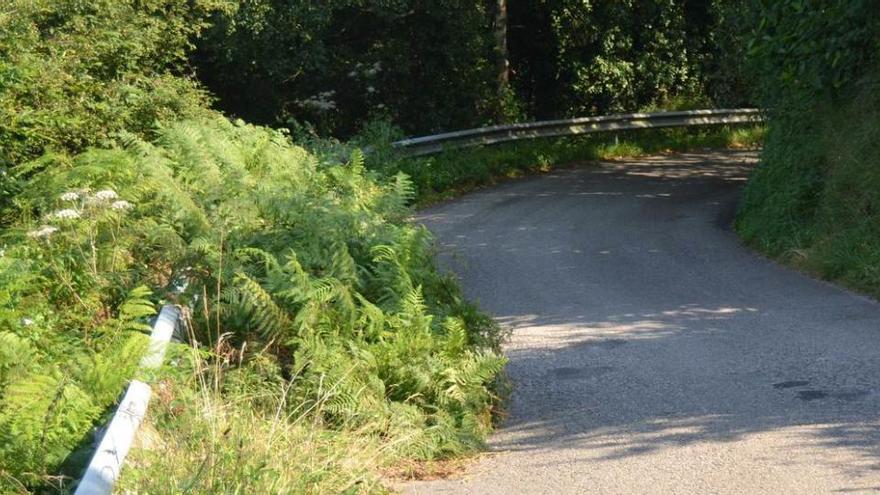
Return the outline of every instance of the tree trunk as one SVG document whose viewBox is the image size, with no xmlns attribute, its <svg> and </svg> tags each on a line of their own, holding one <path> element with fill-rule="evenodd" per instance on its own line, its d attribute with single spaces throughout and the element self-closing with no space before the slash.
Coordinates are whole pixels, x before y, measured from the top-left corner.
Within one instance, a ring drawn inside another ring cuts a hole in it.
<svg viewBox="0 0 880 495">
<path fill-rule="evenodd" d="M 507 0 L 494 0 L 494 20 L 493 24 L 494 30 L 496 86 L 498 105 L 497 119 L 500 122 L 507 119 L 504 110 L 505 103 L 509 97 L 509 68 L 507 31 L 508 29 Z"/>
</svg>

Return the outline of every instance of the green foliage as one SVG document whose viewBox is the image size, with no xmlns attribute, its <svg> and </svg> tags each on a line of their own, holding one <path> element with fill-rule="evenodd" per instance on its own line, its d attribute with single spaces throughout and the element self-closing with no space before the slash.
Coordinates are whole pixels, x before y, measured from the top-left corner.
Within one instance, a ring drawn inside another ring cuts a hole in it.
<svg viewBox="0 0 880 495">
<path fill-rule="evenodd" d="M 288 389 L 273 363 L 274 359 L 264 354 L 255 354 L 239 368 L 221 371 L 192 350 L 176 358 L 181 364 L 159 383 L 147 420 L 141 425 L 140 446 L 131 452 L 118 485 L 120 491 L 130 493 L 177 494 L 182 492 L 223 494 L 230 493 L 386 493 L 375 472 L 395 461 L 388 443 L 369 429 L 329 429 L 315 423 L 312 418 L 321 415 L 319 410 L 297 410 L 286 393 Z M 220 381 L 225 385 L 219 391 L 210 384 Z"/>
<path fill-rule="evenodd" d="M 310 121 L 324 134 L 351 135 L 369 116 L 387 116 L 411 130 L 420 132 L 463 127 L 488 120 L 494 110 L 489 21 L 484 2 L 389 0 L 368 3 L 358 0 L 336 0 L 319 4 L 302 0 L 287 2 L 260 0 L 235 3 L 234 10 L 213 17 L 214 26 L 207 32 L 193 58 L 201 79 L 219 98 L 222 109 L 257 123 L 294 125 L 293 121 Z"/>
<path fill-rule="evenodd" d="M 562 107 L 572 114 L 617 113 L 667 99 L 677 93 L 695 94 L 699 83 L 694 66 L 695 61 L 689 59 L 682 3 L 665 0 L 644 2 L 600 2 L 591 5 L 575 6 L 568 2 L 554 14 L 562 70 L 570 83 L 567 101 L 562 102 Z"/>
<path fill-rule="evenodd" d="M 133 260 L 125 255 L 126 245 L 122 234 L 132 222 L 126 215 L 125 203 L 113 202 L 106 190 L 95 194 L 76 191 L 62 199 L 44 199 L 47 208 L 29 232 L 14 232 L 9 236 L 14 242 L 0 254 L 0 339 L 5 344 L 0 355 L 0 471 L 28 485 L 48 482 L 73 448 L 82 441 L 105 408 L 114 402 L 137 362 L 144 343 L 140 330 L 144 329 L 143 318 L 154 313 L 149 290 L 134 285 L 127 276 L 132 270 Z M 72 203 L 79 203 L 75 208 L 64 208 Z"/>
<path fill-rule="evenodd" d="M 820 106 L 799 120 L 800 128 L 792 121 L 773 121 L 761 165 L 751 180 L 737 223 L 738 231 L 747 241 L 770 254 L 792 262 L 823 277 L 840 282 L 876 296 L 880 294 L 880 254 L 879 179 L 876 166 L 880 139 L 880 77 L 873 75 L 862 80 L 861 89 L 853 95 L 851 102 L 833 107 L 826 105 Z"/>
<path fill-rule="evenodd" d="M 772 107 L 782 104 L 791 104 L 803 99 L 833 94 L 845 88 L 867 72 L 866 62 L 876 59 L 878 48 L 877 36 L 880 25 L 875 16 L 880 4 L 875 0 L 753 0 L 744 14 L 751 23 L 747 39 L 747 53 L 752 72 L 759 77 L 759 87 L 762 98 Z M 804 101 L 808 107 L 812 102 Z"/>
<path fill-rule="evenodd" d="M 0 149 L 1 165 L 9 166 L 40 155 L 47 148 L 78 150 L 103 142 L 122 129 L 140 132 L 150 131 L 157 120 L 195 111 L 206 100 L 191 82 L 169 76 L 168 70 L 185 59 L 191 37 L 205 27 L 204 19 L 211 2 L 195 2 L 196 7 L 170 0 L 77 2 L 66 0 L 13 0 L 0 7 Z"/>
<path fill-rule="evenodd" d="M 77 271 L 76 267 L 62 268 L 48 261 L 44 248 L 28 244 L 8 248 L 0 258 L 0 418 L 0 488 L 11 489 L 19 485 L 62 484 L 62 480 L 53 476 L 75 446 L 83 440 L 104 409 L 114 401 L 133 371 L 145 343 L 141 334 L 135 331 L 142 326 L 140 318 L 153 313 L 152 305 L 144 299 L 150 294 L 142 288 L 133 290 L 119 305 L 120 311 L 109 312 L 107 294 L 86 290 L 78 297 L 71 295 L 59 280 L 83 280 L 91 278 L 92 273 Z M 89 313 L 79 306 L 86 301 L 93 305 Z M 58 249 L 59 259 L 64 257 L 63 251 Z"/>
<path fill-rule="evenodd" d="M 572 0 L 508 0 L 509 88 L 497 88 L 494 2 L 387 0 L 372 2 L 337 0 L 318 5 L 308 1 L 280 2 L 261 0 L 230 2 L 235 6 L 217 15 L 192 58 L 201 80 L 218 95 L 220 109 L 255 122 L 286 126 L 293 130 L 311 127 L 324 135 L 351 136 L 373 118 L 389 118 L 408 132 L 421 134 L 476 126 L 503 119 L 524 119 L 612 113 L 667 105 L 677 98 L 712 100 L 719 104 L 740 104 L 746 97 L 740 72 L 742 46 L 732 34 L 739 0 L 688 2 L 677 0 L 578 1 Z"/>
<path fill-rule="evenodd" d="M 462 298 L 455 280 L 436 272 L 429 233 L 406 222 L 409 204 L 503 177 L 587 157 L 607 157 L 728 142 L 752 135 L 669 131 L 611 143 L 602 138 L 544 141 L 409 160 L 393 157 L 387 144 L 401 133 L 386 120 L 423 132 L 482 124 L 497 116 L 517 114 L 521 97 L 528 112 L 577 113 L 701 104 L 717 47 L 711 34 L 691 26 L 722 24 L 720 13 L 688 2 L 517 2 L 510 5 L 514 93 L 496 94 L 490 12 L 488 3 L 338 0 L 330 3 L 202 0 L 13 0 L 0 7 L 0 224 L 6 226 L 0 244 L 0 491 L 68 489 L 68 476 L 78 475 L 74 454 L 132 377 L 144 347 L 146 322 L 158 303 L 172 301 L 188 309 L 194 346 L 158 390 L 158 411 L 150 420 L 159 442 L 136 453 L 129 486 L 135 491 L 355 492 L 380 489 L 371 475 L 380 463 L 455 455 L 477 448 L 488 431 L 503 364 L 498 326 Z M 290 135 L 223 119 L 204 109 L 209 97 L 187 76 L 191 62 L 225 109 L 263 122 L 280 123 L 315 146 L 312 152 L 290 144 Z M 352 133 L 359 128 L 373 152 L 367 156 L 337 142 L 315 139 L 317 132 Z M 537 93 L 549 88 L 560 95 L 546 106 Z M 534 33 L 534 49 L 524 46 Z"/>
<path fill-rule="evenodd" d="M 668 151 L 681 151 L 704 148 L 756 148 L 763 140 L 763 126 L 741 126 L 709 129 L 673 129 L 627 132 L 612 136 L 606 134 L 518 141 L 491 146 L 449 151 L 425 157 L 406 158 L 392 152 L 387 142 L 376 142 L 372 145 L 375 151 L 368 161 L 368 167 L 386 176 L 403 173 L 410 177 L 415 187 L 415 202 L 421 204 L 426 204 L 504 179 L 546 171 L 555 166 L 594 160 L 623 158 Z M 394 136 L 393 133 L 371 133 L 370 136 Z"/>
<path fill-rule="evenodd" d="M 130 224 L 123 209 L 114 209 L 111 202 L 85 193 L 75 193 L 77 200 L 48 200 L 47 205 L 80 201 L 79 210 L 67 208 L 46 212 L 44 225 L 34 224 L 34 229 L 19 238 L 14 232 L 10 238 L 18 240 L 0 252 L 0 474 L 0 486 L 4 491 L 22 484 L 33 486 L 62 484 L 63 480 L 54 476 L 75 446 L 83 440 L 104 410 L 113 403 L 132 373 L 145 343 L 139 330 L 143 329 L 143 318 L 154 313 L 149 290 L 139 286 L 127 291 L 124 281 L 133 261 L 129 258 L 117 255 L 124 247 L 114 238 Z"/>
<path fill-rule="evenodd" d="M 791 116 L 785 115 L 773 120 L 769 127 L 760 163 L 752 175 L 746 188 L 738 215 L 737 228 L 741 236 L 748 242 L 773 255 L 781 255 L 809 244 L 813 239 L 816 209 L 823 185 L 824 166 L 821 134 L 823 129 L 820 115 L 806 115 L 800 113 Z"/>
<path fill-rule="evenodd" d="M 190 48 L 191 38 L 203 30 L 208 12 L 215 10 L 219 0 L 199 0 L 188 2 L 173 0 L 100 0 L 87 2 L 70 0 L 9 0 L 0 4 L 0 225 L 8 224 L 15 218 L 8 201 L 19 192 L 26 177 L 14 175 L 11 169 L 39 156 L 48 150 L 77 152 L 94 145 L 106 145 L 123 130 L 148 137 L 160 121 L 200 114 L 209 98 L 193 81 L 176 75 Z"/>
<path fill-rule="evenodd" d="M 272 363 L 267 386 L 285 383 L 287 415 L 306 410 L 316 425 L 333 430 L 353 429 L 384 440 L 397 455 L 429 459 L 477 448 L 490 426 L 490 412 L 495 400 L 490 388 L 505 362 L 496 352 L 500 338 L 494 324 L 463 301 L 454 282 L 435 271 L 428 231 L 405 222 L 412 190 L 404 175 L 382 184 L 366 175 L 364 154 L 354 151 L 346 161 L 318 157 L 289 143 L 285 134 L 216 118 L 165 125 L 153 145 L 129 134 L 124 148 L 92 149 L 75 156 L 49 155 L 26 167 L 32 178 L 15 201 L 23 214 L 10 237 L 13 245 L 1 260 L 15 283 L 0 291 L 0 321 L 11 323 L 2 340 L 28 354 L 28 335 L 44 325 L 22 324 L 23 317 L 52 320 L 34 350 L 52 354 L 28 376 L 12 361 L 0 362 L 3 377 L 10 377 L 0 392 L 0 437 L 10 455 L 2 470 L 29 485 L 45 482 L 131 375 L 137 349 L 126 341 L 143 329 L 140 319 L 152 312 L 149 291 L 193 309 L 193 337 L 214 351 L 209 361 L 235 377 L 229 387 L 241 382 L 223 349 L 238 348 L 237 363 L 268 359 Z M 50 295 L 42 302 L 37 293 Z"/>
<path fill-rule="evenodd" d="M 873 161 L 876 157 L 878 82 L 876 68 L 880 60 L 880 24 L 875 14 L 880 7 L 877 1 L 793 0 L 774 2 L 752 1 L 746 18 L 749 65 L 761 100 L 767 105 L 771 123 L 761 161 L 747 187 L 736 225 L 740 235 L 749 243 L 774 256 L 790 260 L 825 277 L 835 279 L 877 295 L 880 283 L 874 268 L 878 262 L 874 208 L 876 185 Z"/>
<path fill-rule="evenodd" d="M 816 215 L 816 241 L 807 255 L 807 264 L 827 278 L 838 280 L 880 298 L 880 176 L 877 165 L 880 154 L 880 76 L 876 74 L 866 80 L 866 84 L 850 104 L 833 114 L 822 140 L 828 169 Z"/>
</svg>

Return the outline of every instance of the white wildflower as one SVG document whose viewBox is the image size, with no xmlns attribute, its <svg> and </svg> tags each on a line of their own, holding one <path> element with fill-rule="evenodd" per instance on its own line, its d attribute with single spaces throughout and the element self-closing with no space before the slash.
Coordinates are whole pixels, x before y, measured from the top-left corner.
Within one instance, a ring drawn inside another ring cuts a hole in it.
<svg viewBox="0 0 880 495">
<path fill-rule="evenodd" d="M 75 219 L 80 217 L 80 213 L 73 209 L 63 209 L 52 213 L 51 217 L 59 219 Z"/>
<path fill-rule="evenodd" d="M 355 71 L 351 71 L 348 73 L 348 77 L 351 78 L 355 78 L 357 76 L 357 72 Z"/>
<path fill-rule="evenodd" d="M 80 194 L 79 193 L 74 191 L 70 191 L 65 193 L 60 196 L 61 201 L 75 201 L 79 199 L 80 198 Z"/>
<path fill-rule="evenodd" d="M 129 202 L 124 200 L 120 200 L 116 201 L 111 204 L 111 208 L 117 210 L 124 210 L 132 208 L 133 205 Z"/>
<path fill-rule="evenodd" d="M 32 238 L 40 238 L 47 237 L 60 229 L 52 226 L 45 225 L 40 228 L 36 230 L 29 232 L 27 235 Z"/>
<path fill-rule="evenodd" d="M 376 89 L 372 86 L 368 86 L 366 89 L 368 93 L 375 93 L 376 91 Z"/>
<path fill-rule="evenodd" d="M 188 286 L 188 280 L 185 278 L 181 278 L 173 284 L 176 293 L 181 294 L 187 290 Z"/>
<path fill-rule="evenodd" d="M 34 320 L 33 320 L 29 318 L 22 318 L 21 323 L 25 326 L 30 326 L 34 324 Z"/>
<path fill-rule="evenodd" d="M 118 198 L 118 194 L 114 191 L 109 189 L 105 189 L 95 193 L 94 197 L 100 200 L 110 200 Z"/>
</svg>

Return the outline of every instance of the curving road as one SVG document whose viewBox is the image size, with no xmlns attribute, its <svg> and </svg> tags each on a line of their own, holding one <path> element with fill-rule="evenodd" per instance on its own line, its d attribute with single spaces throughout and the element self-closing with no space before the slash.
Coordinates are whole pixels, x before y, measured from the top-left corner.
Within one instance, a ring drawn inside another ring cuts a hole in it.
<svg viewBox="0 0 880 495">
<path fill-rule="evenodd" d="M 754 162 L 754 153 L 716 152 L 657 157 L 566 169 L 488 189 L 422 212 L 420 218 L 436 235 L 447 265 L 461 276 L 466 292 L 514 332 L 506 349 L 514 390 L 508 419 L 490 440 L 490 452 L 457 478 L 404 485 L 404 492 L 433 494 L 606 493 L 855 493 L 880 490 L 880 304 L 774 264 L 745 249 L 728 229 L 738 194 Z"/>
</svg>

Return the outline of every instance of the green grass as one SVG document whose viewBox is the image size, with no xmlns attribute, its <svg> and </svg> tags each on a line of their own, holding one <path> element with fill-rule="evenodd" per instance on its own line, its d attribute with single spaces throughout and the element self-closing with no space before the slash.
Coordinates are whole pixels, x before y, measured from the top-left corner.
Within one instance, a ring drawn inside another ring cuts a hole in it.
<svg viewBox="0 0 880 495">
<path fill-rule="evenodd" d="M 315 403 L 305 406 L 290 403 L 291 383 L 268 387 L 254 379 L 266 375 L 265 365 L 271 365 L 271 358 L 264 356 L 235 369 L 225 369 L 217 359 L 206 359 L 201 349 L 180 347 L 180 365 L 177 370 L 166 369 L 165 375 L 154 388 L 154 397 L 147 418 L 141 426 L 135 447 L 127 460 L 118 488 L 123 493 L 175 494 L 184 493 L 386 493 L 376 472 L 398 459 L 394 440 L 389 441 L 374 433 L 382 426 L 375 423 L 329 427 L 321 421 L 334 392 L 330 383 Z M 224 348 L 222 342 L 210 355 L 214 356 Z"/>
<path fill-rule="evenodd" d="M 388 152 L 378 153 L 378 159 L 368 160 L 368 166 L 389 176 L 401 171 L 410 177 L 416 189 L 416 203 L 420 206 L 455 196 L 467 191 L 503 180 L 529 174 L 545 172 L 555 167 L 573 163 L 627 158 L 662 152 L 677 152 L 706 148 L 754 148 L 760 145 L 764 132 L 763 126 L 746 126 L 730 127 L 724 126 L 704 129 L 673 129 L 634 131 L 611 135 L 607 134 L 578 137 L 551 138 L 519 141 L 492 146 L 449 151 L 425 157 L 405 158 L 394 158 Z"/>
</svg>

